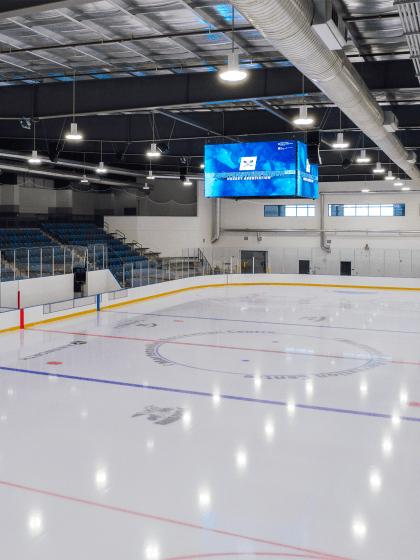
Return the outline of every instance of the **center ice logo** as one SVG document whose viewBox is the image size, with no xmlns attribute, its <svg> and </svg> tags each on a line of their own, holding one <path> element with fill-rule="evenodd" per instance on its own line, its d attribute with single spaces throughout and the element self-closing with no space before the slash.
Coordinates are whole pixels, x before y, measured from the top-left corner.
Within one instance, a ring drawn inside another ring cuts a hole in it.
<svg viewBox="0 0 420 560">
<path fill-rule="evenodd" d="M 240 167 L 239 171 L 254 171 L 256 166 L 257 158 L 257 156 L 253 157 L 242 157 L 241 160 Z"/>
</svg>

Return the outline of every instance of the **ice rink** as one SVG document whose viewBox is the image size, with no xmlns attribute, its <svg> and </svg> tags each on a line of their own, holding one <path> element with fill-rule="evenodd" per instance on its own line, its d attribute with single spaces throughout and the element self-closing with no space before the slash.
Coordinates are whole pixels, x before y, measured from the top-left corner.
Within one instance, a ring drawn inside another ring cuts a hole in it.
<svg viewBox="0 0 420 560">
<path fill-rule="evenodd" d="M 0 336 L 0 559 L 8 560 L 127 560 L 297 558 L 328 560 L 418 560 L 420 552 L 420 291 L 312 287 L 234 286 L 202 289 L 36 326 Z"/>
</svg>

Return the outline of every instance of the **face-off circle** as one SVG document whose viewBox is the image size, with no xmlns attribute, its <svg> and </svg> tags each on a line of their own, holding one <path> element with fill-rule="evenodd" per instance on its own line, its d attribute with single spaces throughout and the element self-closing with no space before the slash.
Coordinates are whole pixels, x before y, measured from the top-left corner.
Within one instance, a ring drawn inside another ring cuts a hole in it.
<svg viewBox="0 0 420 560">
<path fill-rule="evenodd" d="M 348 375 L 382 365 L 387 361 L 380 352 L 363 344 L 340 338 L 328 339 L 323 337 L 293 334 L 289 332 L 232 329 L 230 330 L 186 335 L 159 343 L 155 349 L 156 356 L 162 361 L 172 364 L 206 372 L 224 373 L 243 376 L 247 378 L 259 377 L 269 379 L 294 379 L 321 376 Z"/>
</svg>

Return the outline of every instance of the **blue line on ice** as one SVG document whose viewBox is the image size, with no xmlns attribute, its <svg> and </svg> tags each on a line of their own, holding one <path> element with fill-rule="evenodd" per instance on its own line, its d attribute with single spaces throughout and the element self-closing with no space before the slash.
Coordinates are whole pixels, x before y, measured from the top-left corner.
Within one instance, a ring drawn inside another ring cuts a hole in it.
<svg viewBox="0 0 420 560">
<path fill-rule="evenodd" d="M 163 387 L 108 380 L 50 373 L 38 371 L 4 367 L 0 367 L 1 370 L 6 371 L 31 374 L 49 377 L 53 377 L 113 385 L 153 390 L 186 394 L 209 397 L 213 398 L 214 394 L 210 393 Z M 328 407 L 323 407 L 311 405 L 295 404 L 294 406 L 298 408 L 356 415 L 388 419 L 392 419 L 393 415 L 361 411 L 357 411 Z M 221 399 L 249 402 L 261 404 L 268 404 L 287 407 L 289 403 L 285 402 L 251 398 L 229 395 L 220 395 Z M 400 416 L 401 420 L 420 422 L 420 418 Z"/>
</svg>

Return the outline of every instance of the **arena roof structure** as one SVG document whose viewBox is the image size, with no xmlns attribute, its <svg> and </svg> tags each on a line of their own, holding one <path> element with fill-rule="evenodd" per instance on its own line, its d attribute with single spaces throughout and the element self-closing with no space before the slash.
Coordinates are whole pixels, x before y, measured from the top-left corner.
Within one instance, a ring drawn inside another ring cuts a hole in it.
<svg viewBox="0 0 420 560">
<path fill-rule="evenodd" d="M 105 0 L 94 2 L 82 0 L 2 0 L 0 11 L 0 169 L 16 172 L 21 168 L 28 170 L 27 157 L 35 147 L 44 164 L 28 172 L 67 178 L 97 165 L 101 151 L 110 171 L 108 181 L 132 182 L 148 173 L 150 162 L 147 152 L 152 141 L 165 145 L 165 153 L 153 165 L 154 172 L 163 176 L 179 176 L 180 169 L 188 168 L 189 174 L 200 178 L 205 143 L 260 141 L 293 138 L 307 140 L 307 130 L 296 126 L 293 121 L 303 101 L 314 118 L 313 131 L 319 131 L 321 160 L 320 180 L 324 182 L 374 180 L 372 163 L 360 164 L 355 159 L 362 147 L 369 151 L 374 162 L 380 161 L 389 169 L 404 176 L 406 172 L 382 145 L 363 132 L 312 77 L 308 77 L 296 61 L 282 52 L 268 27 L 251 16 L 242 0 L 227 4 L 217 0 Z M 335 0 L 333 9 L 344 25 L 346 41 L 341 51 L 360 76 L 377 106 L 396 116 L 395 141 L 409 153 L 420 149 L 420 87 L 418 73 L 420 54 L 420 23 L 411 2 L 403 0 Z M 248 79 L 240 84 L 227 85 L 218 75 L 226 65 L 232 42 L 232 23 L 234 27 L 233 43 L 241 66 L 248 71 Z M 69 142 L 64 138 L 74 118 L 84 137 L 83 142 Z M 331 146 L 340 129 L 346 136 L 349 149 L 337 150 Z M 313 10 L 313 0 L 293 0 L 296 10 Z M 414 161 L 411 170 L 418 174 Z"/>
</svg>

